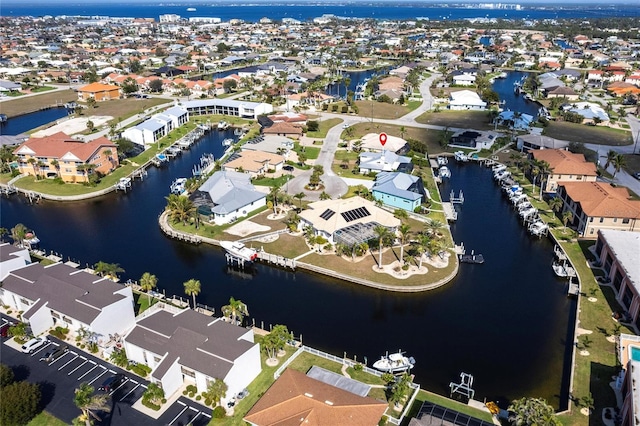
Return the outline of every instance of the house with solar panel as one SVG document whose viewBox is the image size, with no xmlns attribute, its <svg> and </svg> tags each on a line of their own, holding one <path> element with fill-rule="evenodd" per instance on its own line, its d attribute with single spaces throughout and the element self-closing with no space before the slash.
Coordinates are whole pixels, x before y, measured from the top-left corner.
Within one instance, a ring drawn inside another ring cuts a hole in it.
<svg viewBox="0 0 640 426">
<path fill-rule="evenodd" d="M 314 235 L 323 237 L 333 244 L 343 244 L 349 247 L 375 239 L 377 235 L 374 230 L 378 226 L 384 226 L 391 232 L 395 233 L 401 222 L 392 214 L 376 206 L 374 202 L 358 197 L 354 197 L 346 199 L 320 201 L 309 204 L 308 209 L 299 213 L 300 221 L 298 226 L 300 230 L 310 227 L 314 230 Z"/>
<path fill-rule="evenodd" d="M 375 182 L 372 188 L 372 192 L 374 199 L 381 201 L 384 205 L 413 212 L 421 206 L 422 202 L 426 200 L 427 195 L 421 178 L 406 173 L 396 172 L 382 172 L 377 175 Z"/>
</svg>

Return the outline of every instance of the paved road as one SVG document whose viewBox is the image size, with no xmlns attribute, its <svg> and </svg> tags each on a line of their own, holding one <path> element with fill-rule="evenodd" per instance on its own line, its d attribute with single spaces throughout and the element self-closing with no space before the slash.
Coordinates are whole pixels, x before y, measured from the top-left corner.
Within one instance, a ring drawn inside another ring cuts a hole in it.
<svg viewBox="0 0 640 426">
<path fill-rule="evenodd" d="M 175 402 L 156 420 L 133 408 L 133 404 L 142 397 L 148 382 L 103 360 L 69 345 L 69 351 L 51 364 L 39 361 L 40 357 L 49 350 L 64 343 L 59 340 L 49 336 L 49 343 L 32 354 L 26 354 L 5 344 L 5 338 L 2 343 L 2 363 L 12 367 L 17 380 L 24 380 L 41 385 L 43 409 L 68 424 L 81 413 L 73 401 L 74 391 L 81 383 L 86 382 L 97 388 L 109 376 L 116 373 L 123 373 L 127 380 L 110 393 L 111 413 L 100 413 L 101 421 L 99 425 L 137 426 L 144 425 L 185 425 L 204 426 L 208 424 L 211 418 L 211 410 L 182 396 Z M 15 323 L 17 321 L 3 315 L 0 319 L 2 324 L 9 320 Z"/>
</svg>

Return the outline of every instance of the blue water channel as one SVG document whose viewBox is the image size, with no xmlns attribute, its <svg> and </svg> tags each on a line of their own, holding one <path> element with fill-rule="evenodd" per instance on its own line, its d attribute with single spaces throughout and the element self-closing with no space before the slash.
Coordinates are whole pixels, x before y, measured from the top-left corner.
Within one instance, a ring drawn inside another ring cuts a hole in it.
<svg viewBox="0 0 640 426">
<path fill-rule="evenodd" d="M 505 103 L 500 106 L 505 110 L 509 110 L 529 114 L 536 118 L 541 105 L 536 102 L 526 100 L 522 94 L 516 94 L 514 91 L 514 83 L 524 82 L 529 73 L 520 71 L 509 71 L 505 79 L 495 79 L 492 87 L 498 94 L 501 102 Z"/>
<path fill-rule="evenodd" d="M 458 222 L 452 226 L 453 238 L 486 257 L 485 265 L 462 265 L 458 276 L 453 282 L 435 291 L 416 294 L 398 294 L 379 291 L 301 271 L 291 272 L 258 263 L 252 271 L 240 272 L 228 269 L 223 252 L 218 248 L 205 245 L 195 246 L 169 239 L 159 229 L 157 219 L 165 206 L 170 184 L 176 177 L 187 177 L 203 153 L 213 153 L 218 159 L 222 152 L 221 141 L 232 133 L 215 131 L 163 168 L 151 168 L 144 182 L 136 181 L 129 193 L 115 193 L 94 200 L 70 203 L 43 202 L 30 206 L 21 195 L 0 199 L 0 226 L 11 228 L 18 222 L 36 230 L 45 249 L 52 250 L 85 266 L 101 261 L 118 263 L 126 270 L 121 279 L 138 279 L 146 271 L 158 275 L 160 291 L 184 296 L 182 283 L 194 277 L 202 282 L 202 292 L 197 296 L 198 302 L 220 309 L 232 296 L 247 303 L 251 315 L 258 325 L 285 324 L 308 344 L 337 355 L 355 356 L 371 364 L 387 351 L 403 350 L 416 358 L 415 378 L 424 388 L 448 396 L 450 382 L 458 380 L 461 371 L 475 375 L 476 399 L 488 398 L 502 402 L 525 395 L 545 398 L 556 406 L 561 406 L 559 395 L 566 397 L 566 342 L 570 342 L 575 302 L 566 298 L 566 284 L 556 279 L 551 270 L 552 246 L 546 239 L 533 239 L 526 233 L 509 204 L 491 178 L 491 171 L 477 166 L 451 164 L 452 178 L 442 185 L 445 198 L 451 189 L 464 191 L 465 199 Z M 391 262 L 390 253 L 384 253 L 383 262 Z M 282 223 L 274 223 L 273 229 L 282 228 Z"/>
<path fill-rule="evenodd" d="M 67 110 L 61 107 L 59 108 L 52 108 L 9 118 L 6 123 L 2 124 L 0 127 L 0 135 L 18 135 L 34 129 L 38 127 L 52 122 L 68 115 Z"/>
</svg>

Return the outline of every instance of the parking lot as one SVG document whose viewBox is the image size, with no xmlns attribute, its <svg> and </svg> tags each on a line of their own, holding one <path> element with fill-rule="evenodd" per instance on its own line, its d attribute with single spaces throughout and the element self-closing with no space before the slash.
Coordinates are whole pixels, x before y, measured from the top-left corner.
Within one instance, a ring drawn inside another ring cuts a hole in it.
<svg viewBox="0 0 640 426">
<path fill-rule="evenodd" d="M 16 379 L 40 384 L 45 410 L 66 423 L 71 423 L 80 413 L 73 400 L 74 390 L 82 383 L 87 382 L 96 389 L 108 378 L 117 373 L 123 373 L 126 379 L 109 393 L 111 400 L 111 413 L 100 413 L 101 425 L 172 425 L 183 426 L 188 424 L 199 425 L 207 425 L 211 418 L 211 410 L 181 396 L 156 420 L 133 408 L 133 404 L 141 398 L 147 387 L 148 382 L 107 362 L 82 351 L 69 344 L 68 351 L 50 363 L 38 360 L 49 351 L 66 344 L 48 335 L 49 342 L 32 353 L 27 354 L 6 344 L 7 339 L 3 338 L 1 351 L 3 363 L 11 367 L 14 371 Z M 3 325 L 8 319 L 3 316 L 0 320 Z"/>
</svg>

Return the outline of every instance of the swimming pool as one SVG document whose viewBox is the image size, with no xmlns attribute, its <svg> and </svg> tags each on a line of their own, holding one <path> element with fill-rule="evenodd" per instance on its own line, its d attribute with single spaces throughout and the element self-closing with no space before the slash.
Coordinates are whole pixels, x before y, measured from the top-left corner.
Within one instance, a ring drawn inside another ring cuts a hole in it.
<svg viewBox="0 0 640 426">
<path fill-rule="evenodd" d="M 640 347 L 634 346 L 630 346 L 630 356 L 632 360 L 636 361 L 640 361 Z"/>
</svg>

